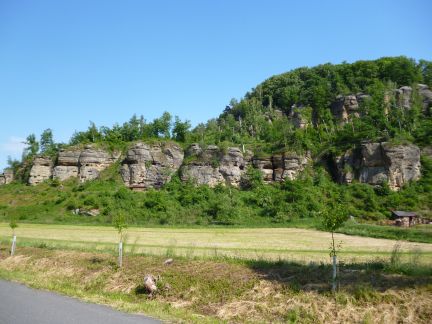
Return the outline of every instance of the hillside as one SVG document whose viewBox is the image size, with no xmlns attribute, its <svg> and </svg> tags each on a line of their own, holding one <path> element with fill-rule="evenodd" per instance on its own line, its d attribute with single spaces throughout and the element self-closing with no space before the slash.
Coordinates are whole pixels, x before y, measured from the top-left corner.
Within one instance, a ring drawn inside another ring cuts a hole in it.
<svg viewBox="0 0 432 324">
<path fill-rule="evenodd" d="M 33 134 L 29 135 L 22 161 L 10 161 L 10 167 L 0 179 L 0 220 L 15 217 L 23 222 L 110 223 L 113 215 L 123 213 L 130 223 L 152 225 L 278 225 L 319 226 L 321 215 L 339 206 L 359 222 L 386 223 L 391 209 L 414 210 L 426 218 L 432 218 L 432 62 L 401 57 L 334 65 L 326 64 L 311 68 L 300 68 L 268 79 L 253 89 L 240 100 L 232 100 L 220 116 L 192 129 L 190 123 L 166 113 L 151 122 L 135 115 L 127 122 L 109 127 L 91 124 L 87 130 L 75 133 L 68 144 L 54 143 L 51 130 L 46 130 L 38 141 Z"/>
</svg>

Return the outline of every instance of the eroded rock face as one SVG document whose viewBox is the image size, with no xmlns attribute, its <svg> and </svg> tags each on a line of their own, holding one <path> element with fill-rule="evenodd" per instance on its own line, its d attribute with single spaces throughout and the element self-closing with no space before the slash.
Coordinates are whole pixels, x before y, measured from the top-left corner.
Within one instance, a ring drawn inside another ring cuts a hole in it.
<svg viewBox="0 0 432 324">
<path fill-rule="evenodd" d="M 99 177 L 100 172 L 116 161 L 119 158 L 120 154 L 111 154 L 103 150 L 94 148 L 90 145 L 88 145 L 82 150 L 76 149 L 76 148 L 63 150 L 59 152 L 55 167 L 52 159 L 41 157 L 35 159 L 30 173 L 29 184 L 34 185 L 51 178 L 57 179 L 63 181 L 72 177 L 77 178 L 82 182 L 95 179 Z"/>
<path fill-rule="evenodd" d="M 267 183 L 275 181 L 284 181 L 285 179 L 292 180 L 296 179 L 300 173 L 307 166 L 310 161 L 309 156 L 299 155 L 300 154 L 286 152 L 286 153 L 269 157 L 257 158 L 258 157 L 253 158 L 253 165 L 261 171 L 263 175 L 263 181 Z"/>
<path fill-rule="evenodd" d="M 80 182 L 83 182 L 96 179 L 98 178 L 101 171 L 105 169 L 117 160 L 120 157 L 118 156 L 111 155 L 105 151 L 100 149 L 95 149 L 90 146 L 86 146 L 84 150 L 80 153 L 78 164 L 79 162 L 79 178 Z"/>
<path fill-rule="evenodd" d="M 422 100 L 423 112 L 428 115 L 431 115 L 432 113 L 432 92 L 427 85 L 422 84 L 418 84 L 418 88 L 419 94 Z"/>
<path fill-rule="evenodd" d="M 121 175 L 125 184 L 133 189 L 139 190 L 140 189 L 144 190 L 150 188 L 159 188 L 171 179 L 172 174 L 178 170 L 183 162 L 184 154 L 183 150 L 177 145 L 172 143 L 161 143 L 153 144 L 137 143 L 127 151 L 127 155 L 122 164 L 121 171 Z"/>
<path fill-rule="evenodd" d="M 14 179 L 14 174 L 12 169 L 7 169 L 9 168 L 5 169 L 4 170 L 2 174 L 0 174 L 0 185 L 3 185 L 11 183 Z"/>
<path fill-rule="evenodd" d="M 406 109 L 410 109 L 411 107 L 411 99 L 412 93 L 413 91 L 411 87 L 407 86 L 402 86 L 404 87 L 401 87 L 395 91 L 396 95 L 396 99 L 399 106 Z"/>
<path fill-rule="evenodd" d="M 53 177 L 63 181 L 67 179 L 72 177 L 74 178 L 78 177 L 79 173 L 79 158 L 82 151 L 76 150 L 61 150 L 58 155 L 57 164 L 53 170 Z"/>
<path fill-rule="evenodd" d="M 51 178 L 53 169 L 53 162 L 51 158 L 45 157 L 36 157 L 33 162 L 33 163 L 32 167 L 30 171 L 29 184 L 32 185 L 36 185 L 42 182 Z"/>
<path fill-rule="evenodd" d="M 308 108 L 300 104 L 296 104 L 292 106 L 291 107 L 288 113 L 288 116 L 295 127 L 298 128 L 303 129 L 309 126 L 309 122 L 305 115 Z"/>
<path fill-rule="evenodd" d="M 199 149 L 195 143 L 188 151 L 188 163 L 181 168 L 182 180 L 185 181 L 192 179 L 198 184 L 204 184 L 213 187 L 219 184 L 226 184 L 238 187 L 241 183 L 247 167 L 250 164 L 261 171 L 264 183 L 270 183 L 276 181 L 292 180 L 297 178 L 299 174 L 305 167 L 309 161 L 308 157 L 303 156 L 292 153 L 287 153 L 275 156 L 263 157 L 253 157 L 251 152 L 245 152 L 244 155 L 239 148 L 231 147 L 224 152 L 214 145 L 209 146 L 204 150 Z"/>
<path fill-rule="evenodd" d="M 233 147 L 228 148 L 226 152 L 222 152 L 216 145 L 210 145 L 204 150 L 200 148 L 198 144 L 192 144 L 190 148 L 187 151 L 188 163 L 182 166 L 181 171 L 181 177 L 183 181 L 194 180 L 197 184 L 201 185 L 205 184 L 213 187 L 219 184 L 229 184 L 238 187 L 240 184 L 242 175 L 244 172 L 246 163 L 243 154 L 239 148 Z"/>
<path fill-rule="evenodd" d="M 342 183 L 350 183 L 355 179 L 362 183 L 367 183 L 373 185 L 380 185 L 386 182 L 392 190 L 398 190 L 405 184 L 419 179 L 421 174 L 420 171 L 421 167 L 420 162 L 420 149 L 414 145 L 393 145 L 389 143 L 368 143 L 362 145 L 360 149 L 356 150 L 348 151 L 342 156 L 336 158 L 335 162 L 337 170 L 338 181 Z"/>
<path fill-rule="evenodd" d="M 359 117 L 360 115 L 359 108 L 359 104 L 356 95 L 349 95 L 347 96 L 338 96 L 335 102 L 331 105 L 331 110 L 334 117 L 342 123 L 346 123 L 350 119 L 353 117 Z"/>
</svg>

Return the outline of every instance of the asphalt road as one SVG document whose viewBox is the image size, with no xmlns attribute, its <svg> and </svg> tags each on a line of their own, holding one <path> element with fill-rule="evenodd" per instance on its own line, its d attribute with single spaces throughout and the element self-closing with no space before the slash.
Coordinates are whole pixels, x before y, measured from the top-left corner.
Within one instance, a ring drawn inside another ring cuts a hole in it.
<svg viewBox="0 0 432 324">
<path fill-rule="evenodd" d="M 124 324 L 153 324 L 162 322 L 140 315 L 133 315 L 120 312 L 105 306 L 94 304 L 85 303 L 76 299 L 49 292 L 32 289 L 20 284 L 0 280 L 0 324 L 100 324 L 115 324 L 119 323 Z"/>
</svg>

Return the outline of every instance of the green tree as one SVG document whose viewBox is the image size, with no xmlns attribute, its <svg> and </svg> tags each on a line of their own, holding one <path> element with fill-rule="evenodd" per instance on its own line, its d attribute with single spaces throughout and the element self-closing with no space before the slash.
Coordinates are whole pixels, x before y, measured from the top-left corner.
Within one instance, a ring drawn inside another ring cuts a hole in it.
<svg viewBox="0 0 432 324">
<path fill-rule="evenodd" d="M 326 230 L 331 232 L 331 249 L 330 256 L 332 257 L 333 261 L 332 289 L 334 293 L 336 291 L 337 275 L 337 246 L 334 238 L 334 234 L 337 229 L 346 221 L 348 216 L 346 207 L 341 203 L 339 202 L 333 197 L 328 208 L 325 208 L 322 213 L 323 225 Z"/>
<path fill-rule="evenodd" d="M 159 137 L 170 138 L 170 132 L 172 121 L 172 117 L 170 113 L 166 112 L 164 112 L 162 116 L 158 118 L 155 119 L 152 124 L 153 130 L 153 136 L 155 137 Z"/>
<path fill-rule="evenodd" d="M 185 142 L 191 126 L 190 121 L 186 120 L 187 121 L 182 122 L 178 116 L 175 116 L 175 120 L 172 132 L 173 134 L 173 138 L 177 141 L 181 142 Z"/>
<path fill-rule="evenodd" d="M 55 143 L 53 139 L 53 135 L 52 130 L 48 128 L 42 132 L 40 139 L 40 151 L 42 154 L 51 155 L 56 153 L 56 147 Z"/>
<path fill-rule="evenodd" d="M 33 134 L 29 134 L 31 135 L 28 135 L 25 142 L 23 143 L 27 146 L 24 149 L 24 155 L 26 158 L 30 158 L 36 155 L 39 151 L 39 143 L 36 139 L 36 136 Z"/>
<path fill-rule="evenodd" d="M 122 211 L 117 211 L 115 215 L 112 219 L 112 223 L 115 229 L 117 230 L 119 239 L 119 250 L 118 263 L 119 267 L 122 267 L 123 261 L 123 248 L 124 232 L 127 228 L 128 227 L 127 223 L 127 219 L 125 213 Z"/>
</svg>

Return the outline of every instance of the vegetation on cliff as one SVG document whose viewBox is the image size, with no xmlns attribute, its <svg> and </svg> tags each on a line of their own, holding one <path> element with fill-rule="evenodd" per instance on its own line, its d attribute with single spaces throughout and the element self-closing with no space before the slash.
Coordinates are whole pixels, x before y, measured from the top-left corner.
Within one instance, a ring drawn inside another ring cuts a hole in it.
<svg viewBox="0 0 432 324">
<path fill-rule="evenodd" d="M 376 142 L 413 143 L 421 147 L 432 145 L 432 103 L 421 96 L 419 84 L 432 87 L 432 62 L 423 60 L 417 61 L 403 56 L 335 65 L 326 64 L 311 68 L 303 67 L 268 79 L 249 92 L 240 100 L 232 100 L 220 116 L 192 129 L 189 121 L 182 121 L 166 112 L 160 117 L 148 123 L 143 116 L 134 116 L 127 122 L 109 127 L 91 124 L 87 130 L 75 133 L 68 144 L 54 143 L 51 130 L 46 130 L 38 141 L 34 134 L 29 135 L 22 161 L 10 161 L 10 166 L 15 170 L 16 184 L 0 187 L 0 218 L 13 213 L 22 221 L 73 222 L 89 222 L 109 223 L 113 215 L 121 210 L 127 213 L 129 222 L 139 224 L 237 224 L 241 225 L 262 224 L 287 224 L 306 219 L 313 223 L 336 200 L 345 205 L 350 215 L 362 220 L 383 221 L 388 217 L 390 209 L 415 209 L 425 216 L 431 216 L 432 204 L 432 162 L 426 157 L 422 157 L 422 177 L 420 181 L 407 185 L 399 192 L 391 192 L 385 184 L 375 187 L 355 182 L 348 186 L 334 183 L 327 159 L 357 146 L 363 141 Z M 83 184 L 70 180 L 60 186 L 57 180 L 50 181 L 38 188 L 29 188 L 24 185 L 28 177 L 32 159 L 39 154 L 55 157 L 58 150 L 64 147 L 91 144 L 113 150 L 125 150 L 133 141 L 175 141 L 186 149 L 191 143 L 199 143 L 203 146 L 215 144 L 222 148 L 237 146 L 263 156 L 289 151 L 310 152 L 315 164 L 307 168 L 298 179 L 264 186 L 260 174 L 251 167 L 244 186 L 239 189 L 220 185 L 215 188 L 184 183 L 176 176 L 160 190 L 150 190 L 144 193 L 131 192 L 120 182 L 118 162 L 104 171 L 101 179 Z M 353 114 L 347 113 L 342 119 L 334 110 L 335 101 L 353 94 L 358 102 L 358 108 Z M 99 209 L 101 214 L 88 220 L 71 212 L 78 209 Z M 408 86 L 412 89 L 407 102 L 402 90 L 401 86 Z"/>
</svg>

